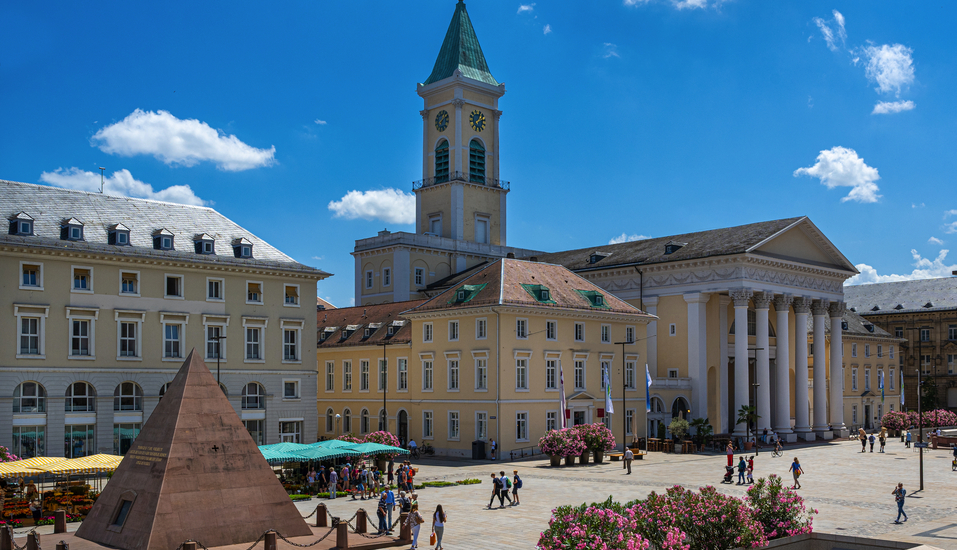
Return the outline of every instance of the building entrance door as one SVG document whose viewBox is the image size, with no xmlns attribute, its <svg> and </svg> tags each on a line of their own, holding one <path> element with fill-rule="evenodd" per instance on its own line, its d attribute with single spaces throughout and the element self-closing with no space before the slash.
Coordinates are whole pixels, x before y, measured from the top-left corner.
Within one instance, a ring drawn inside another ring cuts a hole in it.
<svg viewBox="0 0 957 550">
<path fill-rule="evenodd" d="M 401 444 L 404 445 L 408 442 L 408 416 L 406 411 L 403 410 L 398 413 L 397 424 L 398 438 Z"/>
<path fill-rule="evenodd" d="M 573 425 L 575 426 L 579 425 L 586 424 L 586 411 L 573 411 Z"/>
<path fill-rule="evenodd" d="M 864 417 L 863 422 L 865 429 L 872 429 L 871 410 L 871 405 L 865 404 L 864 407 Z"/>
</svg>

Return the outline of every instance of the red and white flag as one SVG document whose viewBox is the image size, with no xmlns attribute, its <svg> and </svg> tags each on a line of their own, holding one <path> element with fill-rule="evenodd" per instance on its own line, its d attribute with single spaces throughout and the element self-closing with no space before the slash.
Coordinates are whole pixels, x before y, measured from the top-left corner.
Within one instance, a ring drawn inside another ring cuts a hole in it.
<svg viewBox="0 0 957 550">
<path fill-rule="evenodd" d="M 567 427 L 566 412 L 566 399 L 565 394 L 563 373 L 561 360 L 559 363 L 559 367 L 560 371 L 559 376 L 560 408 L 561 428 L 563 429 Z"/>
</svg>

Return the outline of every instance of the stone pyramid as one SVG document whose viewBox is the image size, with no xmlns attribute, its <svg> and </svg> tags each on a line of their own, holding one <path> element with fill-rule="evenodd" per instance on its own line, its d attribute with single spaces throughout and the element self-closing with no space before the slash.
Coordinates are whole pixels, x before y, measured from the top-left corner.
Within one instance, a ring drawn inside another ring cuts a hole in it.
<svg viewBox="0 0 957 550">
<path fill-rule="evenodd" d="M 198 353 L 193 349 L 77 533 L 77 537 L 124 550 L 172 550 L 188 539 L 196 540 L 208 547 L 254 542 L 266 530 L 273 529 L 286 536 L 307 536 L 311 532 Z"/>
</svg>

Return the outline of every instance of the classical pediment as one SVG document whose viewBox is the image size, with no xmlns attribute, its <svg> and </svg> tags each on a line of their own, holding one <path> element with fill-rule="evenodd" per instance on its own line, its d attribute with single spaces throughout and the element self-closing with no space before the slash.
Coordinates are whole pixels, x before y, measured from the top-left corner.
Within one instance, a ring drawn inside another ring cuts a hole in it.
<svg viewBox="0 0 957 550">
<path fill-rule="evenodd" d="M 834 268 L 849 271 L 856 274 L 857 270 L 854 266 L 837 248 L 808 218 L 804 217 L 767 238 L 747 249 L 748 253 L 824 267 Z"/>
</svg>

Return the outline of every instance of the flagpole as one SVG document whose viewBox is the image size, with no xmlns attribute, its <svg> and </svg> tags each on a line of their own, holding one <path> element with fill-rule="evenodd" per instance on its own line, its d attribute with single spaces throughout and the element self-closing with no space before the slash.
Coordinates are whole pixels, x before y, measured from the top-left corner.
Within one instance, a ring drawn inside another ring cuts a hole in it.
<svg viewBox="0 0 957 550">
<path fill-rule="evenodd" d="M 565 429 L 567 427 L 566 416 L 566 401 L 564 383 L 562 362 L 559 358 L 559 367 L 560 371 L 559 374 L 560 382 L 559 380 L 560 402 L 560 417 L 561 421 L 560 423 L 561 429 Z"/>
</svg>

